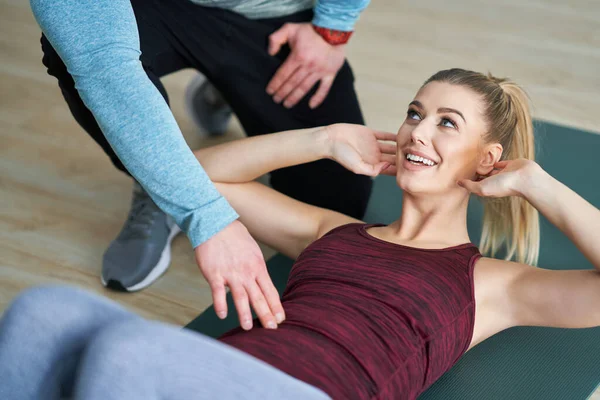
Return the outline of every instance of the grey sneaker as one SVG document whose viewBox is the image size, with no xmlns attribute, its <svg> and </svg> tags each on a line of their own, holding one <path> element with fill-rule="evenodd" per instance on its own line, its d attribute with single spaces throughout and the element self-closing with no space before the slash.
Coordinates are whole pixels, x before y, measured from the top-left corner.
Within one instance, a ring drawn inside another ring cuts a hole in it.
<svg viewBox="0 0 600 400">
<path fill-rule="evenodd" d="M 232 115 L 232 110 L 222 96 L 212 84 L 201 74 L 197 74 L 190 82 L 187 87 L 185 97 L 186 110 L 202 134 L 214 137 L 223 135 L 226 131 Z"/>
<path fill-rule="evenodd" d="M 130 292 L 140 290 L 150 285 L 168 269 L 171 259 L 170 245 L 173 238 L 181 231 L 170 217 L 160 210 L 149 196 L 136 181 L 134 184 L 132 205 L 127 219 L 121 231 L 115 240 L 113 240 L 104 255 L 101 277 L 102 284 L 111 289 Z"/>
</svg>

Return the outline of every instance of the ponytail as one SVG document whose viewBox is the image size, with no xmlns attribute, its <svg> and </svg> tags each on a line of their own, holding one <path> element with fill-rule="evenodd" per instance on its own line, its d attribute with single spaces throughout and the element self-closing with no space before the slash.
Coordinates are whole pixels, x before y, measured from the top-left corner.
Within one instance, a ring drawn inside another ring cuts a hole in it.
<svg viewBox="0 0 600 400">
<path fill-rule="evenodd" d="M 517 261 L 536 266 L 539 255 L 540 230 L 538 211 L 526 200 L 520 197 L 511 196 L 497 199 L 483 198 L 484 209 L 483 226 L 480 248 L 482 252 L 494 256 L 504 243 L 506 247 L 506 259 L 512 259 L 516 256 Z M 531 160 L 535 158 L 534 136 L 529 104 L 527 96 L 521 88 L 512 82 L 495 78 L 488 77 L 499 85 L 503 93 L 503 107 L 497 107 L 505 110 L 504 119 L 508 129 L 502 160 L 508 160 L 523 158 Z"/>
</svg>

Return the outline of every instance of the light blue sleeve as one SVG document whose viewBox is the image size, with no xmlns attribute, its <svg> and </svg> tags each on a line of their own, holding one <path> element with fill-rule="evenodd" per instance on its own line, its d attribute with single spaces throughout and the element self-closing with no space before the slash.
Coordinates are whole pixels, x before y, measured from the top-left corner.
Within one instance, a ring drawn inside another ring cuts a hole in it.
<svg viewBox="0 0 600 400">
<path fill-rule="evenodd" d="M 145 189 L 160 208 L 173 217 L 195 247 L 207 240 L 236 219 L 238 215 L 216 189 L 186 143 L 166 102 L 147 76 L 139 59 L 141 53 L 136 20 L 129 0 L 100 0 L 88 1 L 66 0 L 31 0 L 31 6 L 38 23 L 72 75 L 81 98 L 94 115 L 101 129 L 117 155 L 128 170 Z"/>
<path fill-rule="evenodd" d="M 317 0 L 314 10 L 314 15 L 312 23 L 317 26 L 342 31 L 353 31 L 360 14 L 369 4 L 371 0 Z"/>
</svg>

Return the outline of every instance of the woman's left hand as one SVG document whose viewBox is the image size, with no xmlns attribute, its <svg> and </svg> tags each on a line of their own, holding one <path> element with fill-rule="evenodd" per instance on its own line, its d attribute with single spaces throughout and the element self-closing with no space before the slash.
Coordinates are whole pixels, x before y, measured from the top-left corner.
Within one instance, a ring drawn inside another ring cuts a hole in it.
<svg viewBox="0 0 600 400">
<path fill-rule="evenodd" d="M 470 192 L 482 197 L 493 197 L 522 196 L 522 188 L 529 183 L 532 176 L 536 170 L 540 168 L 538 164 L 533 161 L 525 159 L 499 161 L 494 165 L 494 169 L 486 176 L 481 177 L 478 181 L 463 179 L 456 183 Z"/>
<path fill-rule="evenodd" d="M 329 152 L 329 157 L 354 173 L 371 176 L 376 176 L 380 174 L 395 174 L 396 154 L 396 134 L 374 130 L 365 126 L 350 124 L 336 124 L 327 127 L 330 140 Z"/>
</svg>

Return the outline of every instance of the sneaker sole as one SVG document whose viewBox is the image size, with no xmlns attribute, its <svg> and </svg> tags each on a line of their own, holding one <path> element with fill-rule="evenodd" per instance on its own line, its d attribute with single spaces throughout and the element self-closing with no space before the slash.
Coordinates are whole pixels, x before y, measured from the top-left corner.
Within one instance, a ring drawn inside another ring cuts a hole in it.
<svg viewBox="0 0 600 400">
<path fill-rule="evenodd" d="M 174 225 L 167 239 L 167 241 L 160 258 L 158 262 L 148 275 L 141 282 L 129 287 L 122 287 L 128 292 L 132 292 L 141 290 L 149 286 L 161 276 L 164 274 L 169 267 L 171 260 L 171 243 L 175 236 L 181 232 L 180 228 L 176 225 Z M 101 275 L 101 281 L 103 286 L 107 287 L 107 283 Z"/>
</svg>

